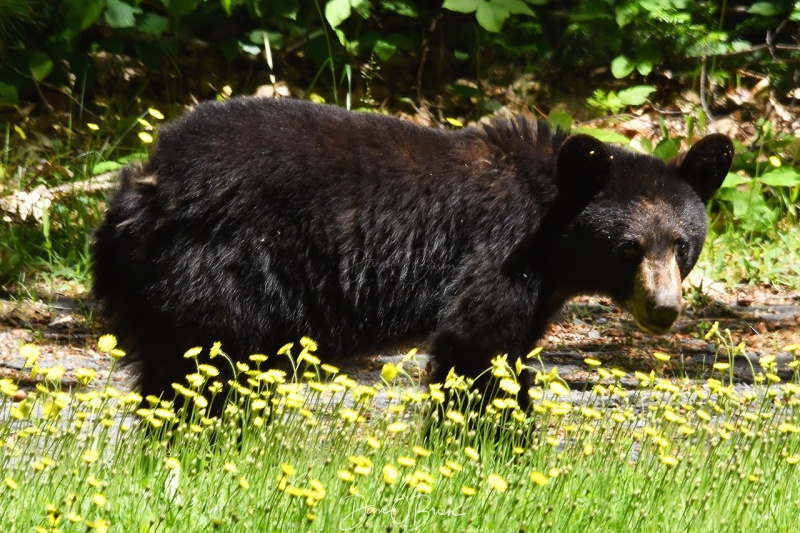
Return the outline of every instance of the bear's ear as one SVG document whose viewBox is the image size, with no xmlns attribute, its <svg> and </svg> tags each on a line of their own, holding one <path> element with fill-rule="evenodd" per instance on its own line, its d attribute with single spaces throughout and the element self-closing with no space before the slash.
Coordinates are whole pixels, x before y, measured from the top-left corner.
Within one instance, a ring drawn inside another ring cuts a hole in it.
<svg viewBox="0 0 800 533">
<path fill-rule="evenodd" d="M 704 203 L 708 203 L 725 179 L 732 164 L 734 153 L 734 147 L 732 142 L 727 136 L 720 134 L 712 134 L 705 137 L 693 145 L 689 151 L 676 157 L 670 161 L 670 166 L 675 169 L 694 189 Z"/>
<path fill-rule="evenodd" d="M 559 187 L 573 193 L 582 192 L 593 195 L 609 181 L 611 174 L 611 157 L 604 143 L 591 136 L 583 134 L 570 135 L 560 146 L 557 154 L 556 171 L 556 179 Z"/>
</svg>

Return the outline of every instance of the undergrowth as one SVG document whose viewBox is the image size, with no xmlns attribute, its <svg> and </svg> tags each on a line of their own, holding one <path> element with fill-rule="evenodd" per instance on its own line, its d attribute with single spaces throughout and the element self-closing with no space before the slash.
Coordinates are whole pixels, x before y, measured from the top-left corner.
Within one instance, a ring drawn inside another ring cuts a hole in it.
<svg viewBox="0 0 800 533">
<path fill-rule="evenodd" d="M 146 148 L 154 139 L 156 126 L 165 117 L 160 111 L 150 108 L 129 119 L 113 116 L 80 126 L 65 127 L 60 135 L 45 137 L 6 123 L 0 174 L 0 284 L 15 293 L 31 292 L 81 294 L 90 283 L 90 245 L 93 231 L 103 215 L 105 197 L 114 186 L 116 171 L 128 162 L 146 157 Z M 797 203 L 800 192 L 800 140 L 789 134 L 774 132 L 769 122 L 762 122 L 755 137 L 737 145 L 734 167 L 710 207 L 710 234 L 700 265 L 708 277 L 731 286 L 739 284 L 780 285 L 796 290 L 800 287 L 800 268 L 797 260 L 800 242 L 797 236 Z M 645 138 L 639 148 L 655 156 L 670 159 L 686 146 L 686 138 L 671 135 L 662 121 L 662 140 L 654 145 Z M 576 128 L 607 141 L 626 141 L 625 137 L 609 130 Z M 555 112 L 550 119 L 568 128 L 573 118 L 564 112 Z M 704 126 L 704 120 L 689 119 L 688 138 Z"/>
<path fill-rule="evenodd" d="M 0 381 L 5 421 L 0 427 L 0 461 L 5 497 L 0 500 L 0 525 L 4 531 L 349 531 L 697 531 L 792 531 L 800 505 L 800 418 L 797 407 L 800 396 L 800 346 L 789 346 L 791 379 L 781 380 L 773 354 L 751 362 L 755 386 L 732 385 L 729 370 L 746 351 L 715 324 L 704 336 L 717 345 L 713 376 L 703 381 L 664 379 L 656 373 L 636 373 L 637 389 L 622 387 L 626 372 L 587 358 L 591 385 L 581 392 L 571 391 L 555 370 L 546 373 L 535 349 L 523 362 L 497 357 L 489 370 L 496 389 L 485 397 L 469 389 L 469 380 L 450 374 L 446 383 L 424 387 L 408 381 L 417 363 L 413 350 L 398 363 L 384 365 L 381 383 L 360 384 L 315 357 L 316 344 L 306 338 L 272 356 L 252 355 L 247 362 L 232 363 L 217 344 L 208 351 L 195 348 L 185 355 L 197 361 L 197 371 L 176 387 L 174 401 L 121 392 L 96 381 L 93 370 L 79 369 L 77 390 L 60 389 L 63 367 L 38 368 L 36 346 L 23 346 L 24 368 L 40 384 L 22 402 L 12 403 L 18 384 L 8 378 Z M 97 347 L 115 359 L 123 356 L 111 336 L 103 336 Z M 537 381 L 528 391 L 521 390 L 517 378 L 524 367 L 533 369 Z M 670 355 L 658 352 L 652 354 L 662 367 L 672 363 Z M 530 410 L 519 409 L 518 393 L 531 397 Z M 227 400 L 215 416 L 210 409 L 223 395 Z M 276 361 L 288 371 L 271 369 Z"/>
</svg>

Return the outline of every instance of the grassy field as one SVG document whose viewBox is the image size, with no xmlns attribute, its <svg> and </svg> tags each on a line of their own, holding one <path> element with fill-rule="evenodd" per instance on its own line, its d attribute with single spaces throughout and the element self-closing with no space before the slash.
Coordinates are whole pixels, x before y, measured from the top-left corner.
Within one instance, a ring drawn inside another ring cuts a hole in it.
<svg viewBox="0 0 800 533">
<path fill-rule="evenodd" d="M 775 357 L 765 356 L 753 370 L 756 384 L 748 387 L 730 385 L 727 371 L 744 348 L 714 326 L 706 335 L 717 346 L 713 377 L 704 381 L 662 379 L 656 373 L 635 375 L 639 385 L 634 391 L 620 387 L 625 373 L 588 358 L 585 362 L 598 384 L 572 392 L 556 373 L 538 373 L 535 387 L 520 392 L 516 377 L 523 365 L 540 369 L 537 350 L 524 361 L 496 360 L 490 370 L 497 390 L 485 398 L 467 391 L 465 380 L 454 375 L 441 387 L 408 386 L 416 354 L 383 368 L 381 384 L 359 384 L 314 357 L 315 344 L 307 338 L 271 357 L 254 355 L 248 363 L 231 364 L 220 348 L 186 353 L 198 360 L 197 371 L 175 390 L 180 403 L 145 399 L 95 383 L 91 370 L 82 374 L 85 387 L 68 393 L 57 388 L 59 368 L 45 371 L 37 391 L 18 404 L 11 401 L 18 386 L 11 380 L 2 380 L 4 422 L 0 427 L 3 497 L 0 501 L 0 527 L 5 531 L 578 531 L 792 531 L 800 509 L 800 412 L 800 374 L 783 383 L 775 373 Z M 224 393 L 223 375 L 237 375 L 220 416 L 211 416 L 207 402 Z M 38 374 L 36 346 L 25 345 L 25 373 Z M 101 337 L 98 349 L 117 359 L 120 355 L 111 336 Z M 272 358 L 289 360 L 294 371 L 266 370 Z M 525 413 L 517 407 L 517 394 L 529 394 L 533 408 Z M 388 407 L 375 410 L 374 401 L 379 395 L 388 399 Z M 658 352 L 651 355 L 665 365 L 671 356 Z M 787 346 L 787 350 L 800 357 L 800 346 Z"/>
</svg>

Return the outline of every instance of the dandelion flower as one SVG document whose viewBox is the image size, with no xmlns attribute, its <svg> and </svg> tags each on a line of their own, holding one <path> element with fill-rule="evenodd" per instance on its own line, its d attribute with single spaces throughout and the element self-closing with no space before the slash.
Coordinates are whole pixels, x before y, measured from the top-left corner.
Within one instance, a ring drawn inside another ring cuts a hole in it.
<svg viewBox="0 0 800 533">
<path fill-rule="evenodd" d="M 90 449 L 83 453 L 81 457 L 83 461 L 89 464 L 96 462 L 99 458 L 99 452 L 94 449 Z"/>
<path fill-rule="evenodd" d="M 92 382 L 96 374 L 95 370 L 89 368 L 81 367 L 76 371 L 75 375 L 78 382 L 82 385 L 87 385 Z"/>
<path fill-rule="evenodd" d="M 555 395 L 560 397 L 568 395 L 570 391 L 568 387 L 564 383 L 557 381 L 553 381 L 549 383 L 549 387 L 550 391 L 554 393 Z"/>
<path fill-rule="evenodd" d="M 502 378 L 498 386 L 504 391 L 510 394 L 514 395 L 518 393 L 520 389 L 520 384 L 510 378 Z"/>
<path fill-rule="evenodd" d="M 96 506 L 101 507 L 101 508 L 106 506 L 107 500 L 103 494 L 99 493 L 95 493 L 92 497 L 92 501 Z"/>
<path fill-rule="evenodd" d="M 478 461 L 480 460 L 480 456 L 476 449 L 472 447 L 467 447 L 463 450 L 466 456 L 474 461 Z"/>
<path fill-rule="evenodd" d="M 589 357 L 584 359 L 585 364 L 592 368 L 598 367 L 602 365 L 602 362 L 597 359 Z"/>
<path fill-rule="evenodd" d="M 429 494 L 432 492 L 433 488 L 431 484 L 424 482 L 418 482 L 414 487 L 415 491 L 419 492 L 423 494 Z"/>
<path fill-rule="evenodd" d="M 408 424 L 404 422 L 394 422 L 387 427 L 387 431 L 391 433 L 399 433 L 404 431 L 408 428 Z"/>
<path fill-rule="evenodd" d="M 318 344 L 310 338 L 305 336 L 301 338 L 300 343 L 303 348 L 311 352 L 315 352 L 318 348 Z"/>
<path fill-rule="evenodd" d="M 541 347 L 536 347 L 536 348 L 526 355 L 526 359 L 534 358 L 538 356 L 539 354 L 543 349 L 543 347 L 539 346 Z"/>
<path fill-rule="evenodd" d="M 44 375 L 46 380 L 50 382 L 59 382 L 66 372 L 66 368 L 62 365 L 57 365 L 47 369 L 43 369 L 45 373 Z"/>
<path fill-rule="evenodd" d="M 430 456 L 431 452 L 425 448 L 420 446 L 413 446 L 412 451 L 417 455 L 421 457 L 425 457 Z"/>
<path fill-rule="evenodd" d="M 250 484 L 248 480 L 244 477 L 240 477 L 238 483 L 240 487 L 244 490 L 248 490 L 250 488 Z"/>
<path fill-rule="evenodd" d="M 398 472 L 396 468 L 391 464 L 386 464 L 383 468 L 382 473 L 383 471 L 383 478 L 386 484 L 390 485 L 394 484 L 398 476 Z"/>
<path fill-rule="evenodd" d="M 397 459 L 398 464 L 405 467 L 412 467 L 416 465 L 416 461 L 414 458 L 406 456 L 399 456 Z"/>
<path fill-rule="evenodd" d="M 326 374 L 330 375 L 337 374 L 340 370 L 339 368 L 329 364 L 325 363 L 324 363 L 320 365 L 320 367 Z"/>
<path fill-rule="evenodd" d="M 667 362 L 670 360 L 671 356 L 665 353 L 657 351 L 656 350 L 653 354 L 654 358 L 661 362 Z"/>
<path fill-rule="evenodd" d="M 25 358 L 25 362 L 23 368 L 32 368 L 40 356 L 40 349 L 36 346 L 32 344 L 24 344 L 20 349 L 20 355 Z"/>
<path fill-rule="evenodd" d="M 353 472 L 352 472 L 348 470 L 339 470 L 337 474 L 339 478 L 343 481 L 348 483 L 352 483 L 356 478 Z"/>
<path fill-rule="evenodd" d="M 391 383 L 398 375 L 400 370 L 396 364 L 389 362 L 384 364 L 381 372 L 381 378 L 388 383 Z"/>
<path fill-rule="evenodd" d="M 675 466 L 679 463 L 678 459 L 672 456 L 660 456 L 660 461 L 664 464 L 670 467 L 674 467 Z"/>
<path fill-rule="evenodd" d="M 472 487 L 468 486 L 464 485 L 466 486 L 462 486 L 461 490 L 462 494 L 468 497 L 473 497 L 476 493 L 476 489 Z"/>
<path fill-rule="evenodd" d="M 174 457 L 169 457 L 165 459 L 165 466 L 170 470 L 178 470 L 180 467 L 180 460 Z"/>
<path fill-rule="evenodd" d="M 152 143 L 154 139 L 152 135 L 146 132 L 141 132 L 137 134 L 139 135 L 138 136 L 143 143 L 148 144 Z"/>
<path fill-rule="evenodd" d="M 147 112 L 152 116 L 157 119 L 160 120 L 164 120 L 164 115 L 158 110 L 154 108 L 148 108 Z"/>
<path fill-rule="evenodd" d="M 532 471 L 530 475 L 530 479 L 535 483 L 540 486 L 544 486 L 549 483 L 549 479 L 546 475 L 541 472 L 537 471 Z"/>
<path fill-rule="evenodd" d="M 460 425 L 464 424 L 465 420 L 463 415 L 459 412 L 450 410 L 446 414 L 446 418 L 455 423 Z"/>
<path fill-rule="evenodd" d="M 460 472 L 463 471 L 463 466 L 459 463 L 456 461 L 447 461 L 444 465 L 456 472 Z"/>
<path fill-rule="evenodd" d="M 215 377 L 219 375 L 219 370 L 215 366 L 207 364 L 198 364 L 198 371 L 207 377 Z"/>
<path fill-rule="evenodd" d="M 298 362 L 305 362 L 310 365 L 317 366 L 321 364 L 321 360 L 317 357 L 309 353 L 309 351 L 304 349 L 298 357 Z"/>
<path fill-rule="evenodd" d="M 11 397 L 15 397 L 18 390 L 18 386 L 9 378 L 2 378 L 0 381 L 0 392 L 6 396 Z"/>
<path fill-rule="evenodd" d="M 87 528 L 92 529 L 97 533 L 107 533 L 109 529 L 109 525 L 107 521 L 102 519 L 99 519 L 94 521 L 86 521 L 85 524 Z"/>
<path fill-rule="evenodd" d="M 496 474 L 490 474 L 487 479 L 487 482 L 489 486 L 498 492 L 501 493 L 505 492 L 508 488 L 508 484 L 506 480 L 500 476 Z"/>
<path fill-rule="evenodd" d="M 202 351 L 202 347 L 195 347 L 191 348 L 185 352 L 183 357 L 188 359 L 192 359 L 197 358 L 197 357 Z"/>
</svg>

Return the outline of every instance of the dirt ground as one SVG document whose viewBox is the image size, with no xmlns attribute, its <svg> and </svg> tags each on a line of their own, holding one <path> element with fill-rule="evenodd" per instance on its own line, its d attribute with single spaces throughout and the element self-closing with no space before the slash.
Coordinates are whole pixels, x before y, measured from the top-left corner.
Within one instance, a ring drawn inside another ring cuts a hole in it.
<svg viewBox="0 0 800 533">
<path fill-rule="evenodd" d="M 713 322 L 718 321 L 720 332 L 729 328 L 734 345 L 744 341 L 746 358 L 758 369 L 758 357 L 775 354 L 778 364 L 778 373 L 785 380 L 793 374 L 787 363 L 795 358 L 783 348 L 800 342 L 800 294 L 786 292 L 779 289 L 746 287 L 734 292 L 713 291 L 699 297 L 687 297 L 687 308 L 671 334 L 660 336 L 649 335 L 638 330 L 628 315 L 603 298 L 580 298 L 569 303 L 560 316 L 549 328 L 541 344 L 544 348 L 541 357 L 547 372 L 553 366 L 558 367 L 559 373 L 573 388 L 579 388 L 596 377 L 582 361 L 589 356 L 601 360 L 606 368 L 620 368 L 627 372 L 656 370 L 668 375 L 700 379 L 708 377 L 718 349 L 714 342 L 705 339 L 704 334 Z M 105 383 L 111 368 L 110 358 L 96 350 L 96 339 L 104 332 L 92 319 L 92 303 L 87 299 L 61 296 L 49 301 L 7 298 L 0 300 L 0 377 L 19 378 L 24 361 L 19 352 L 21 344 L 32 342 L 41 348 L 40 368 L 62 365 L 67 369 L 61 386 L 68 390 L 76 385 L 75 370 L 84 367 L 96 370 L 96 383 Z M 372 383 L 380 379 L 380 370 L 384 362 L 397 359 L 397 354 L 386 354 L 342 369 L 363 383 Z M 131 388 L 132 377 L 127 369 L 117 369 L 112 373 L 111 383 L 121 391 Z M 752 382 L 753 375 L 748 360 L 740 357 L 734 366 L 736 380 Z M 19 381 L 23 389 L 31 389 L 35 384 L 26 370 Z M 654 351 L 668 353 L 673 357 L 665 366 L 652 356 Z M 635 380 L 632 376 L 623 383 L 635 387 Z"/>
</svg>

